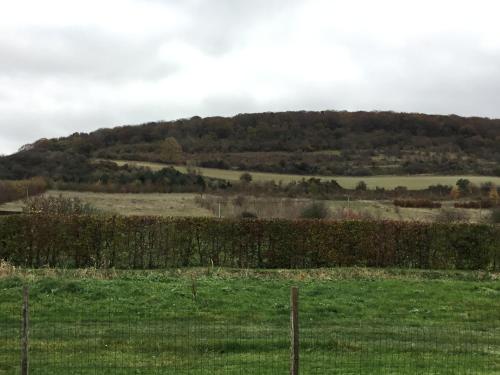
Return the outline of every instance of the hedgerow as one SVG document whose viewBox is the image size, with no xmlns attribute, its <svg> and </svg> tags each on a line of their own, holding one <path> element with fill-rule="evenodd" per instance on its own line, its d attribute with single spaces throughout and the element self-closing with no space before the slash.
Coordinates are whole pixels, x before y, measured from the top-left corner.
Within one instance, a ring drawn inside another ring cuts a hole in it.
<svg viewBox="0 0 500 375">
<path fill-rule="evenodd" d="M 482 200 L 478 201 L 458 202 L 453 203 L 455 208 L 476 209 L 489 209 L 495 206 L 494 202 L 493 202 L 489 200 Z"/>
<path fill-rule="evenodd" d="M 408 208 L 441 208 L 442 204 L 441 203 L 426 199 L 397 199 L 393 202 L 395 206 L 396 206 Z"/>
<path fill-rule="evenodd" d="M 62 215 L 20 215 L 0 218 L 0 258 L 14 265 L 32 267 L 89 267 L 133 269 L 199 266 L 216 266 L 250 268 L 310 268 L 343 266 L 398 267 L 436 269 L 500 270 L 500 230 L 498 226 L 475 224 L 450 224 L 388 221 L 338 221 L 300 220 L 296 221 L 248 219 L 238 220 L 202 218 L 118 217 Z"/>
</svg>

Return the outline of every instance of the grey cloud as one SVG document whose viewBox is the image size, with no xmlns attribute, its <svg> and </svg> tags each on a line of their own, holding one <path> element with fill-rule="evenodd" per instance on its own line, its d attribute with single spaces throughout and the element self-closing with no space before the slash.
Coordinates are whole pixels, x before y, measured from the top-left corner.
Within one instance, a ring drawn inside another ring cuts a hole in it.
<svg viewBox="0 0 500 375">
<path fill-rule="evenodd" d="M 161 79 L 175 72 L 179 67 L 174 64 L 158 60 L 158 50 L 161 44 L 166 38 L 159 36 L 150 39 L 140 40 L 117 36 L 103 30 L 66 28 L 60 29 L 25 30 L 12 40 L 0 37 L 0 75 L 12 77 L 19 76 L 72 76 L 91 79 L 112 81 L 136 79 L 147 80 Z"/>
<path fill-rule="evenodd" d="M 256 27 L 269 22 L 277 22 L 280 17 L 292 11 L 301 2 L 297 0 L 288 0 L 285 7 L 282 0 L 257 0 L 249 1 L 217 0 L 213 1 L 194 0 L 186 2 L 185 12 L 192 15 L 192 24 L 185 32 L 186 39 L 206 53 L 212 55 L 221 55 L 244 44 Z"/>
<path fill-rule="evenodd" d="M 383 39 L 383 34 L 334 27 L 338 13 L 318 29 L 316 19 L 301 19 L 302 7 L 315 7 L 313 0 L 135 0 L 142 3 L 153 2 L 163 4 L 167 11 L 171 6 L 188 20 L 173 28 L 152 27 L 142 34 L 140 24 L 130 26 L 130 32 L 124 33 L 101 26 L 27 28 L 22 24 L 6 33 L 0 33 L 0 77 L 9 87 L 0 87 L 0 153 L 12 152 L 21 145 L 43 137 L 62 136 L 78 131 L 90 131 L 97 128 L 198 115 L 230 115 L 242 112 L 337 109 L 342 110 L 395 110 L 500 117 L 500 50 L 483 48 L 480 34 L 472 28 L 446 28 L 450 32 L 418 33 L 398 44 Z M 338 46 L 343 48 L 360 77 L 342 80 L 343 72 L 334 67 L 316 72 L 314 61 L 323 58 L 336 58 L 322 52 L 335 51 Z M 226 78 L 214 69 L 217 79 L 203 81 L 204 65 L 237 67 Z M 274 46 L 277 50 L 289 48 L 282 74 L 272 63 L 266 65 Z M 308 36 L 314 48 L 306 52 L 295 46 L 296 37 Z M 174 46 L 173 56 L 160 56 L 163 45 Z M 186 49 L 192 56 L 175 56 L 177 44 Z M 443 23 L 454 21 L 443 17 Z M 274 92 L 266 96 L 268 87 Z M 315 35 L 306 33 L 315 28 Z"/>
<path fill-rule="evenodd" d="M 205 98 L 201 106 L 201 112 L 209 115 L 212 113 L 223 115 L 234 115 L 243 112 L 253 112 L 258 111 L 261 107 L 256 99 L 250 95 L 246 94 L 235 94 L 231 95 L 218 95 Z"/>
</svg>

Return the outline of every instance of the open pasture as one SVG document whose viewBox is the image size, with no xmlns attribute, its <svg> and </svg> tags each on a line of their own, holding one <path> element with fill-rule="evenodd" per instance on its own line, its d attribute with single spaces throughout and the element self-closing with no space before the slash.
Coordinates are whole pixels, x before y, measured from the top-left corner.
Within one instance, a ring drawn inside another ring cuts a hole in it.
<svg viewBox="0 0 500 375">
<path fill-rule="evenodd" d="M 267 271 L 206 268 L 176 270 L 130 271 L 84 269 L 80 270 L 45 269 L 41 270 L 14 269 L 4 265 L 0 280 L 0 374 L 13 374 L 19 371 L 19 324 L 22 285 L 29 285 L 31 334 L 30 369 L 33 374 L 156 374 L 160 373 L 191 374 L 287 374 L 289 358 L 289 287 L 299 286 L 300 302 L 301 369 L 304 374 L 446 374 L 469 373 L 494 375 L 500 371 L 499 347 L 500 343 L 500 282 L 497 275 L 485 272 L 385 270 L 354 268 Z"/>
<path fill-rule="evenodd" d="M 235 196 L 225 196 L 205 195 L 201 199 L 200 194 L 192 193 L 171 193 L 167 194 L 157 193 L 138 194 L 81 192 L 50 190 L 44 195 L 55 197 L 59 196 L 77 198 L 83 202 L 88 203 L 104 213 L 144 216 L 207 217 L 217 217 L 220 203 L 222 217 L 237 217 L 244 211 L 254 212 L 259 218 L 298 218 L 302 209 L 311 203 L 311 199 L 299 199 L 271 197 L 255 197 L 245 196 L 239 198 Z M 326 200 L 325 202 L 331 211 L 332 218 L 341 218 L 346 210 L 366 218 L 396 220 L 410 220 L 433 221 L 440 215 L 440 209 L 410 208 L 395 207 L 391 201 L 371 201 L 367 200 L 345 201 Z M 467 209 L 453 209 L 453 202 L 443 202 L 443 207 L 460 213 L 469 222 L 479 222 L 489 217 L 489 210 Z M 21 200 L 0 205 L 0 211 L 21 211 L 24 204 Z"/>
<path fill-rule="evenodd" d="M 78 198 L 84 203 L 88 203 L 103 212 L 113 214 L 145 216 L 175 216 L 179 217 L 188 216 L 196 216 L 198 217 L 213 216 L 209 211 L 196 205 L 194 198 L 197 194 L 189 193 L 171 193 L 167 194 L 157 193 L 136 194 L 128 193 L 101 193 L 51 190 L 44 194 L 53 197 L 62 196 L 68 198 Z M 0 205 L 0 210 L 9 211 L 21 211 L 24 204 L 22 200 Z"/>
</svg>

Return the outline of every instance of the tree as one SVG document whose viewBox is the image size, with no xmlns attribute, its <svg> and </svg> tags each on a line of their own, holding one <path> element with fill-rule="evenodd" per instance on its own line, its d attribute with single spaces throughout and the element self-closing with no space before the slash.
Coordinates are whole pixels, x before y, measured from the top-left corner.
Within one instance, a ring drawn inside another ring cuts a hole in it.
<svg viewBox="0 0 500 375">
<path fill-rule="evenodd" d="M 183 150 L 181 146 L 174 137 L 168 137 L 162 142 L 161 147 L 161 154 L 163 161 L 175 163 L 179 161 L 182 155 Z"/>
<path fill-rule="evenodd" d="M 458 180 L 457 179 L 456 185 L 459 189 L 461 194 L 466 194 L 470 192 L 471 187 L 471 183 L 468 179 L 464 179 L 462 178 Z"/>
<path fill-rule="evenodd" d="M 493 209 L 491 215 L 491 222 L 494 224 L 500 224 L 500 208 L 495 208 L 497 209 Z"/>
<path fill-rule="evenodd" d="M 363 181 L 359 181 L 357 184 L 355 189 L 358 191 L 366 191 L 367 189 L 367 184 Z"/>
<path fill-rule="evenodd" d="M 248 184 L 249 183 L 253 180 L 253 178 L 251 174 L 247 172 L 246 172 L 242 174 L 241 173 L 240 180 L 243 184 L 244 183 Z"/>
<path fill-rule="evenodd" d="M 306 219 L 325 219 L 331 215 L 331 213 L 329 207 L 323 202 L 313 202 L 307 206 L 301 211 L 300 216 L 301 218 Z"/>
<path fill-rule="evenodd" d="M 493 183 L 490 189 L 489 195 L 488 195 L 490 200 L 496 205 L 499 203 L 500 199 L 497 188 Z"/>
<path fill-rule="evenodd" d="M 460 197 L 461 196 L 459 187 L 456 184 L 451 190 L 450 195 L 452 199 L 459 199 Z"/>
</svg>

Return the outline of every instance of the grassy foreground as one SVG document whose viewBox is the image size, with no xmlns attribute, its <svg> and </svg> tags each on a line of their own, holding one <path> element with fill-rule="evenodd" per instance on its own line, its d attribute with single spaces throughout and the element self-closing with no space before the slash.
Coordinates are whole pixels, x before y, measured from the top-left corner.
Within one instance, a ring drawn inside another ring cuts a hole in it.
<svg viewBox="0 0 500 375">
<path fill-rule="evenodd" d="M 288 374 L 289 287 L 293 285 L 300 287 L 301 361 L 303 374 L 455 374 L 460 373 L 499 374 L 500 367 L 500 275 L 482 272 L 383 270 L 358 268 L 272 271 L 218 269 L 193 269 L 157 271 L 73 270 L 50 269 L 40 270 L 20 270 L 4 265 L 0 270 L 0 374 L 18 374 L 19 352 L 19 323 L 22 285 L 30 285 L 31 313 L 31 369 L 33 374 L 241 374 Z"/>
</svg>

